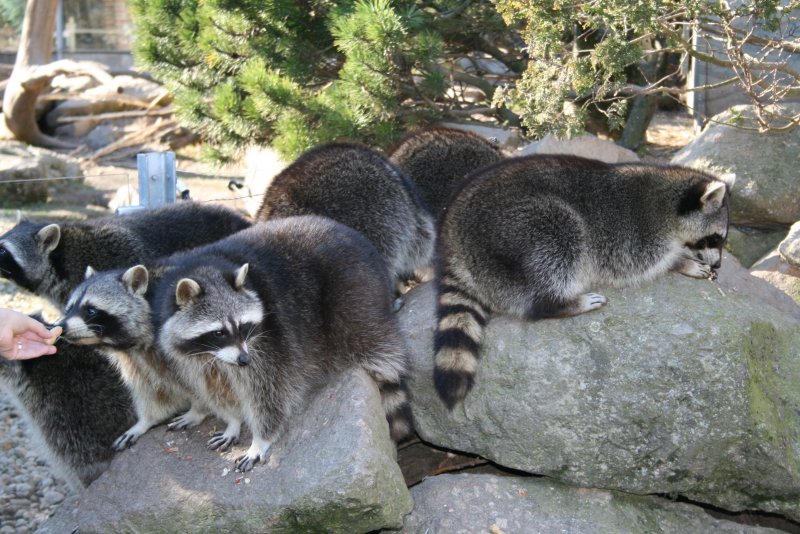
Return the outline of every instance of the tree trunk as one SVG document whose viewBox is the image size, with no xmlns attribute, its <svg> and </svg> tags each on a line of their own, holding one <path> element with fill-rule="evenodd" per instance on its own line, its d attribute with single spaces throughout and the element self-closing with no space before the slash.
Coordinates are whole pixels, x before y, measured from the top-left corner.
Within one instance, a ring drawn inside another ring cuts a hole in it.
<svg viewBox="0 0 800 534">
<path fill-rule="evenodd" d="M 12 138 L 34 145 L 52 147 L 69 147 L 73 146 L 41 132 L 36 121 L 36 101 L 40 92 L 50 84 L 51 77 L 36 74 L 36 68 L 50 63 L 58 0 L 28 0 L 16 60 L 3 97 L 3 126 Z"/>
</svg>

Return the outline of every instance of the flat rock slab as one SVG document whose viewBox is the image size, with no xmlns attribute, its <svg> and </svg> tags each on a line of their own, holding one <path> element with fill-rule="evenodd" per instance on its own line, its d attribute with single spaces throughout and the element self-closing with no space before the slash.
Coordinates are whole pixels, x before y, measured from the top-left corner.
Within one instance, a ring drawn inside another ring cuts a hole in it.
<svg viewBox="0 0 800 534">
<path fill-rule="evenodd" d="M 398 528 L 413 505 L 397 463 L 376 386 L 363 372 L 353 371 L 319 393 L 307 410 L 273 447 L 270 459 L 247 473 L 233 472 L 234 459 L 244 453 L 250 436 L 243 433 L 242 444 L 223 454 L 208 450 L 205 444 L 211 431 L 224 429 L 224 425 L 215 419 L 189 431 L 167 432 L 163 426 L 146 433 L 133 448 L 118 455 L 107 471 L 86 490 L 74 515 L 75 523 L 81 533 L 128 532 L 366 532 L 382 528 Z"/>
<path fill-rule="evenodd" d="M 779 533 L 777 530 L 744 525 L 712 518 L 701 508 L 654 497 L 635 496 L 611 491 L 572 488 L 546 478 L 507 476 L 491 474 L 458 474 L 432 477 L 411 489 L 416 507 L 406 519 L 403 533 L 489 534 L 544 533 L 579 534 L 589 533 L 644 534 L 688 532 L 703 533 Z"/>
<path fill-rule="evenodd" d="M 776 290 L 727 259 L 739 277 L 735 291 L 722 284 L 671 274 L 637 288 L 597 290 L 609 297 L 609 306 L 577 317 L 528 322 L 494 314 L 487 329 L 475 384 L 464 403 L 449 413 L 434 391 L 432 378 L 435 293 L 430 283 L 411 290 L 399 315 L 412 349 L 412 403 L 420 437 L 438 446 L 482 456 L 504 466 L 553 477 L 575 486 L 614 489 L 639 494 L 680 494 L 733 511 L 759 509 L 800 518 L 800 322 L 788 311 L 782 311 L 758 298 L 761 289 L 772 298 Z M 779 302 L 798 308 L 785 294 Z"/>
</svg>

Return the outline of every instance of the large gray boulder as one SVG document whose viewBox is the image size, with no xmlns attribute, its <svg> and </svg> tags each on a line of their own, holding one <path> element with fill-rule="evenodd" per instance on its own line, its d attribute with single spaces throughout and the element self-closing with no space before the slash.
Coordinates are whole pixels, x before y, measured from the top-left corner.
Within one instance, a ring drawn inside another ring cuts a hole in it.
<svg viewBox="0 0 800 534">
<path fill-rule="evenodd" d="M 612 491 L 572 488 L 550 479 L 535 477 L 505 476 L 496 473 L 437 475 L 412 488 L 415 508 L 405 521 L 404 533 L 443 533 L 452 534 L 493 533 L 555 533 L 580 534 L 592 532 L 621 534 L 694 533 L 777 533 L 777 530 L 744 525 L 713 518 L 701 508 L 687 504 L 677 503 L 662 498 L 638 496 Z"/>
<path fill-rule="evenodd" d="M 796 267 L 800 267 L 800 221 L 793 224 L 785 238 L 780 243 L 778 247 L 779 252 L 784 261 Z"/>
<path fill-rule="evenodd" d="M 636 153 L 613 142 L 599 138 L 591 134 L 573 138 L 560 140 L 549 134 L 542 139 L 520 148 L 515 155 L 522 156 L 534 154 L 556 154 L 573 155 L 603 161 L 609 163 L 636 162 L 640 159 Z"/>
<path fill-rule="evenodd" d="M 725 247 L 729 251 L 746 267 L 752 266 L 776 247 L 786 235 L 785 226 L 761 228 L 730 226 Z"/>
<path fill-rule="evenodd" d="M 45 179 L 52 178 L 77 177 L 81 175 L 80 165 L 75 158 L 48 150 L 31 146 L 18 142 L 2 142 L 0 146 L 0 182 L 5 182 L 0 184 L 0 203 L 8 205 L 20 205 L 47 201 L 49 182 Z"/>
<path fill-rule="evenodd" d="M 376 386 L 362 371 L 352 371 L 320 392 L 305 412 L 273 447 L 271 456 L 266 464 L 257 464 L 253 471 L 246 473 L 233 472 L 234 458 L 244 454 L 250 435 L 243 434 L 242 444 L 223 454 L 207 450 L 205 443 L 211 430 L 224 428 L 216 419 L 186 432 L 167 432 L 162 426 L 145 434 L 135 446 L 117 456 L 108 470 L 83 493 L 76 511 L 68 515 L 82 534 L 97 532 L 293 532 L 317 531 L 354 533 L 401 526 L 404 515 L 411 510 L 412 503 L 398 466 Z M 61 513 L 57 525 L 70 524 Z"/>
<path fill-rule="evenodd" d="M 737 106 L 732 109 L 715 116 L 696 139 L 677 153 L 672 159 L 673 163 L 706 169 L 719 174 L 733 172 L 737 177 L 731 200 L 732 221 L 740 224 L 772 222 L 790 224 L 800 219 L 800 172 L 797 161 L 800 150 L 800 128 L 781 133 L 764 133 L 751 130 L 755 127 L 752 106 Z M 800 104 L 787 104 L 786 115 L 793 116 L 800 112 Z M 749 130 L 736 126 L 748 126 Z"/>
<path fill-rule="evenodd" d="M 494 315 L 487 329 L 474 389 L 451 414 L 435 394 L 432 382 L 435 291 L 430 283 L 410 291 L 400 315 L 411 347 L 413 374 L 411 389 L 418 432 L 423 439 L 441 447 L 477 454 L 507 467 L 550 476 L 576 486 L 614 489 L 637 494 L 664 493 L 681 495 L 730 510 L 761 509 L 800 518 L 800 361 L 800 324 L 797 305 L 773 288 L 754 278 L 729 257 L 723 259 L 722 283 L 694 280 L 673 273 L 638 288 L 599 290 L 611 300 L 603 309 L 572 318 L 526 322 Z M 762 292 L 784 310 L 760 300 Z"/>
<path fill-rule="evenodd" d="M 753 276 L 764 280 L 785 293 L 800 305 L 800 266 L 792 264 L 785 260 L 783 254 L 779 253 L 779 247 L 771 252 L 751 267 L 750 271 Z"/>
</svg>

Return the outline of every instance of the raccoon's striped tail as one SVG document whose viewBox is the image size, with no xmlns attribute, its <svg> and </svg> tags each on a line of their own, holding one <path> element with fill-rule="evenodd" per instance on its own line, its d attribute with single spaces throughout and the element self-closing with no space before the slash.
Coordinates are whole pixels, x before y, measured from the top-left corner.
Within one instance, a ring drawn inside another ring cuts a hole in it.
<svg viewBox="0 0 800 534">
<path fill-rule="evenodd" d="M 434 385 L 440 397 L 450 410 L 463 400 L 473 385 L 478 363 L 480 346 L 485 326 L 488 320 L 488 310 L 469 294 L 452 284 L 450 278 L 445 276 L 439 285 L 437 308 L 438 321 L 434 339 L 435 364 L 434 373 Z"/>
<path fill-rule="evenodd" d="M 405 380 L 406 366 L 407 359 L 405 353 L 398 354 L 395 350 L 386 352 L 387 358 L 375 359 L 362 365 L 378 386 L 385 415 L 389 425 L 390 437 L 396 444 L 408 436 L 413 432 L 413 416 L 409 400 L 409 396 Z"/>
</svg>

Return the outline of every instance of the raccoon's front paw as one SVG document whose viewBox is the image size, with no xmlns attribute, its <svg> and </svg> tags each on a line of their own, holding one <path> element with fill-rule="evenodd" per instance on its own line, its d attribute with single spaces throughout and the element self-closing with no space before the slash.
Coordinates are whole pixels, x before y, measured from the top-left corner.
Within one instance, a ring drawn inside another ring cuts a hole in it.
<svg viewBox="0 0 800 534">
<path fill-rule="evenodd" d="M 112 445 L 112 450 L 120 451 L 133 446 L 142 434 L 142 433 L 134 431 L 131 428 L 118 438 Z"/>
<path fill-rule="evenodd" d="M 238 442 L 238 435 L 230 435 L 226 432 L 216 432 L 212 434 L 212 438 L 207 443 L 207 445 L 210 450 L 218 450 L 222 452 L 227 451 L 230 447 Z"/>
<path fill-rule="evenodd" d="M 715 277 L 715 273 L 710 265 L 695 258 L 687 258 L 681 265 L 679 271 L 680 273 L 693 278 L 702 279 L 712 279 Z"/>
<path fill-rule="evenodd" d="M 260 454 L 253 454 L 249 453 L 240 457 L 236 461 L 236 469 L 242 472 L 245 472 L 251 470 L 257 462 L 258 463 L 261 459 Z"/>
<path fill-rule="evenodd" d="M 187 429 L 198 425 L 205 419 L 206 415 L 193 407 L 189 411 L 174 419 L 167 425 L 167 429 L 171 431 Z"/>
<path fill-rule="evenodd" d="M 604 306 L 608 303 L 608 298 L 603 295 L 595 293 L 586 293 L 579 296 L 579 313 L 583 313 L 597 309 L 598 309 Z"/>
<path fill-rule="evenodd" d="M 270 447 L 271 443 L 268 441 L 254 437 L 254 439 L 246 454 L 236 459 L 236 469 L 243 472 L 251 470 L 256 463 L 260 461 L 265 461 L 267 457 L 267 453 Z"/>
</svg>

